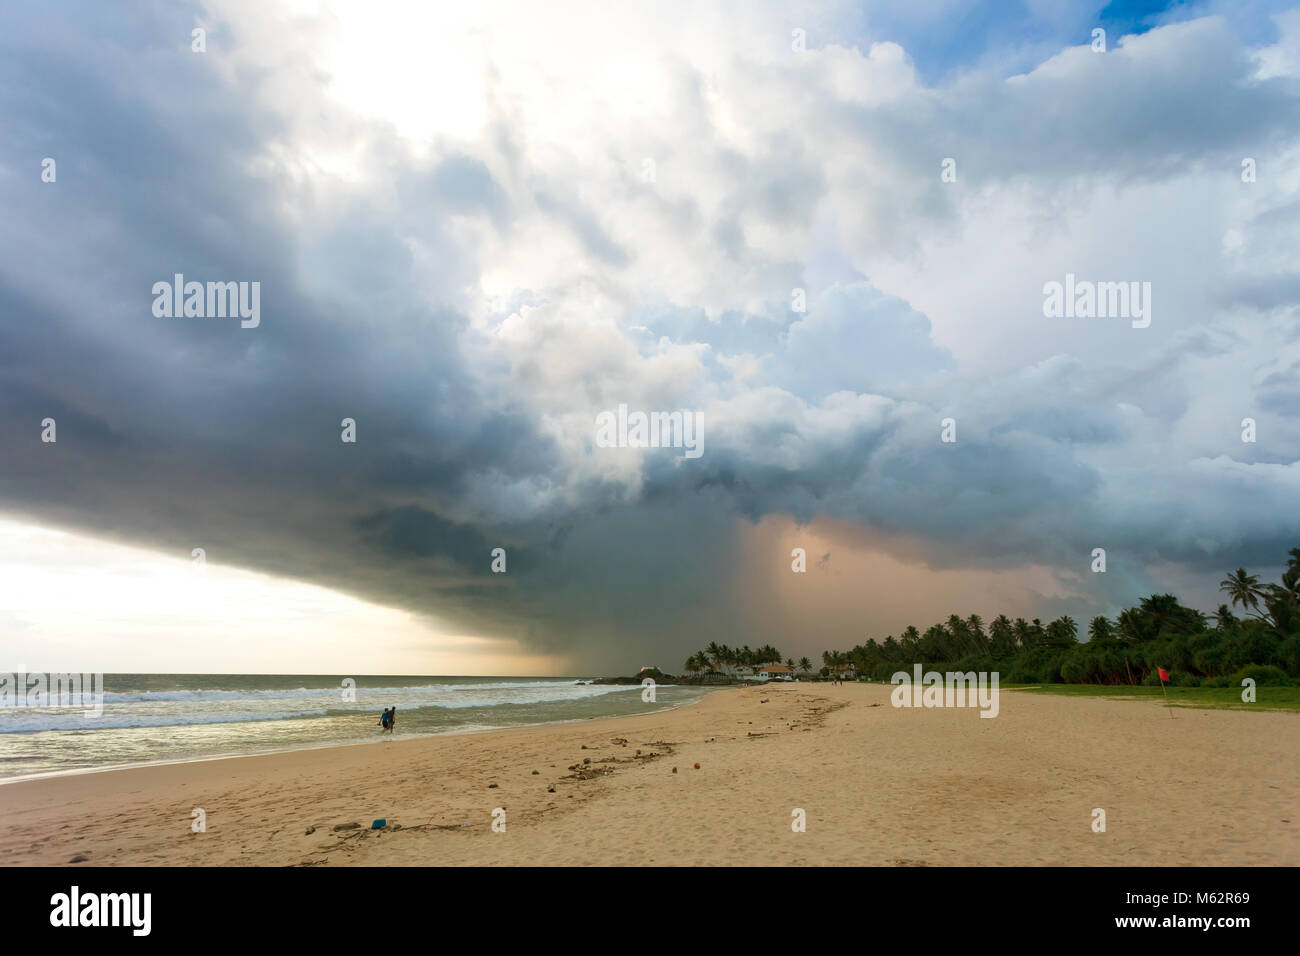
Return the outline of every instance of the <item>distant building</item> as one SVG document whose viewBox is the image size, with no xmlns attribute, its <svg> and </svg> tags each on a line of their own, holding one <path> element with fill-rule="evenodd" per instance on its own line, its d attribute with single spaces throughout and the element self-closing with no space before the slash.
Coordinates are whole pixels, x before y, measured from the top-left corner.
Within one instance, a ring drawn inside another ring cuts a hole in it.
<svg viewBox="0 0 1300 956">
<path fill-rule="evenodd" d="M 758 677 L 762 679 L 785 680 L 790 681 L 794 679 L 794 668 L 781 664 L 768 664 L 763 665 L 759 668 Z"/>
</svg>

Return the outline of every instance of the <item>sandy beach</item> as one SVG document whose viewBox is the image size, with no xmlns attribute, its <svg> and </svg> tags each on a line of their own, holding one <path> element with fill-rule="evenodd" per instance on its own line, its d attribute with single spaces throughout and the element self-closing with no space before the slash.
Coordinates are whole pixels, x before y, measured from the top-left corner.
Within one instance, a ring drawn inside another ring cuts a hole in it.
<svg viewBox="0 0 1300 956">
<path fill-rule="evenodd" d="M 1003 691 L 999 717 L 984 720 L 972 709 L 894 709 L 882 685 L 785 684 L 719 690 L 693 705 L 653 714 L 523 729 L 385 742 L 30 780 L 0 786 L 0 865 L 220 865 L 1187 865 L 1300 863 L 1300 715 L 1187 709 L 1167 710 L 1153 703 L 1049 696 Z M 1092 832 L 1093 808 L 1106 810 L 1106 833 Z M 206 832 L 191 832 L 193 808 L 205 811 Z M 791 830 L 796 807 L 806 813 L 806 833 Z M 504 809 L 504 832 L 492 829 L 495 809 Z M 380 834 L 367 829 L 376 817 L 390 823 Z"/>
</svg>

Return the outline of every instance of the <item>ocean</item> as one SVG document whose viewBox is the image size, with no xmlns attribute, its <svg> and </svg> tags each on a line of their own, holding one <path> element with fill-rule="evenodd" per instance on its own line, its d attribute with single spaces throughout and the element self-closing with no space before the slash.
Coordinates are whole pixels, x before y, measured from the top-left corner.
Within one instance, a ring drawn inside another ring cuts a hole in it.
<svg viewBox="0 0 1300 956">
<path fill-rule="evenodd" d="M 349 678 L 356 687 L 346 688 L 343 677 L 314 675 L 105 674 L 102 716 L 87 716 L 81 707 L 0 707 L 0 780 L 172 761 L 178 761 L 463 732 L 645 713 L 691 703 L 710 689 L 692 686 L 658 685 L 655 703 L 643 702 L 640 685 L 595 685 L 578 678 L 373 676 Z M 379 713 L 391 705 L 398 708 L 394 734 L 380 734 Z"/>
</svg>

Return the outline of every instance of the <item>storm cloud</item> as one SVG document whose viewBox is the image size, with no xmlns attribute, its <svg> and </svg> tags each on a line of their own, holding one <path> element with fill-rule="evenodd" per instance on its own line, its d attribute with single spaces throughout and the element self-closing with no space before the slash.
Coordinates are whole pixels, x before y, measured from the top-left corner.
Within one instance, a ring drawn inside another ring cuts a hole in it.
<svg viewBox="0 0 1300 956">
<path fill-rule="evenodd" d="M 828 34 L 796 56 L 781 15 L 758 7 L 745 30 L 775 34 L 772 45 L 717 33 L 684 48 L 666 26 L 637 32 L 643 99 L 601 94 L 602 60 L 578 67 L 557 48 L 529 66 L 557 78 L 550 94 L 509 55 L 537 24 L 501 26 L 473 78 L 485 92 L 479 132 L 416 136 L 336 98 L 313 43 L 336 29 L 328 17 L 277 21 L 291 40 L 274 47 L 254 6 L 86 5 L 7 9 L 0 17 L 0 512 L 183 555 L 201 545 L 211 560 L 309 581 L 541 649 L 615 663 L 666 650 L 665 664 L 708 640 L 779 645 L 786 636 L 746 599 L 746 528 L 768 517 L 862 528 L 935 568 L 1085 567 L 1093 546 L 1121 556 L 1105 584 L 1068 604 L 1103 614 L 1157 582 L 1152 567 L 1170 562 L 1194 574 L 1275 563 L 1300 541 L 1296 237 L 1294 164 L 1300 147 L 1300 17 L 1279 18 L 1270 41 L 1249 45 L 1220 17 L 1168 23 L 1095 54 L 1081 41 L 1014 75 L 992 61 L 927 86 L 899 44 L 846 45 Z M 1153 282 L 1153 326 L 1043 317 L 1042 285 L 1067 273 Z M 644 410 L 696 409 L 704 417 L 704 456 L 684 461 L 676 449 L 600 449 L 592 440 L 595 415 L 623 403 Z M 152 315 L 152 285 L 180 273 L 189 281 L 259 281 L 262 323 Z M 810 629 L 861 640 L 859 621 L 821 619 L 808 607 Z M 431 115 L 470 92 L 430 87 L 421 96 Z M 1240 442 L 1242 418 L 1259 419 L 1259 443 Z M 207 25 L 207 53 L 191 52 L 190 30 Z M 508 573 L 491 573 L 491 549 L 507 549 Z M 1258 182 L 1241 182 L 1242 157 L 1258 160 Z M 56 419 L 58 443 L 41 443 L 42 419 Z M 57 182 L 41 182 L 42 158 L 57 160 Z M 940 180 L 943 158 L 956 158 L 957 183 Z M 356 444 L 339 441 L 343 418 L 356 421 Z M 943 419 L 956 420 L 957 442 L 940 441 Z M 563 37 L 570 10 L 545 27 Z M 1005 247 L 1004 269 L 981 258 Z"/>
</svg>

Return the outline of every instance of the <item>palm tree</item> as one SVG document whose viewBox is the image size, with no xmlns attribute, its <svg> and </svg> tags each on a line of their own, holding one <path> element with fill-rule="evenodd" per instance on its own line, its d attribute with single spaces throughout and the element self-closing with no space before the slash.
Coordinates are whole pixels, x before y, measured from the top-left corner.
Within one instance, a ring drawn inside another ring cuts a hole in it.
<svg viewBox="0 0 1300 956">
<path fill-rule="evenodd" d="M 710 670 L 710 662 L 706 653 L 702 651 L 694 654 L 686 661 L 686 669 L 692 673 L 697 673 Z"/>
<path fill-rule="evenodd" d="M 1117 629 L 1121 639 L 1127 641 L 1135 643 L 1145 640 L 1147 636 L 1146 629 L 1146 620 L 1142 612 L 1134 608 L 1130 608 L 1121 612 L 1117 619 Z"/>
<path fill-rule="evenodd" d="M 955 614 L 949 616 L 947 624 L 947 633 L 952 637 L 948 645 L 952 652 L 956 652 L 952 656 L 961 656 L 965 653 L 969 643 L 967 622 Z M 944 657 L 951 656 L 946 653 Z"/>
<path fill-rule="evenodd" d="M 1098 642 L 1111 640 L 1114 636 L 1114 628 L 1110 620 L 1103 616 L 1097 616 L 1089 623 L 1089 637 L 1090 641 Z"/>
<path fill-rule="evenodd" d="M 902 660 L 907 660 L 911 657 L 908 647 L 897 641 L 889 635 L 882 646 L 881 651 L 882 656 L 885 661 L 893 663 Z M 903 635 L 906 639 L 906 630 Z M 914 642 L 910 647 L 915 647 Z"/>
<path fill-rule="evenodd" d="M 1152 624 L 1156 638 L 1166 633 L 1195 633 L 1203 630 L 1205 617 L 1202 613 L 1181 605 L 1177 597 L 1171 594 L 1159 594 L 1143 598 L 1140 603 L 1140 610 Z"/>
<path fill-rule="evenodd" d="M 1281 585 L 1269 585 L 1264 599 L 1273 630 L 1283 637 L 1300 629 L 1300 548 L 1290 550 L 1290 559 L 1281 579 Z"/>
<path fill-rule="evenodd" d="M 808 672 L 812 669 L 812 664 L 808 657 L 805 656 L 800 659 L 798 666 L 801 671 Z"/>
<path fill-rule="evenodd" d="M 1016 642 L 1012 623 L 1005 615 L 999 614 L 990 625 L 991 650 L 996 655 L 1005 655 L 1014 653 L 1016 649 Z"/>
<path fill-rule="evenodd" d="M 936 624 L 927 629 L 920 641 L 918 649 L 922 658 L 930 662 L 946 660 L 950 657 L 948 650 L 951 644 L 949 633 L 942 624 Z"/>
<path fill-rule="evenodd" d="M 883 652 L 887 661 L 894 662 L 910 661 L 914 659 L 919 659 L 919 647 L 920 631 L 914 626 L 910 625 L 900 633 L 896 641 L 891 637 L 886 639 L 883 646 Z"/>
<path fill-rule="evenodd" d="M 1064 615 L 1049 623 L 1046 629 L 1046 644 L 1053 647 L 1069 647 L 1076 643 L 1077 635 L 1077 625 L 1068 615 Z"/>
<path fill-rule="evenodd" d="M 1254 611 L 1256 618 L 1267 620 L 1266 616 L 1258 611 L 1259 600 L 1267 595 L 1265 590 L 1259 586 L 1258 575 L 1248 574 L 1244 568 L 1239 568 L 1220 583 L 1219 590 L 1228 593 L 1232 607 L 1240 604 L 1246 611 Z"/>
<path fill-rule="evenodd" d="M 1290 557 L 1287 568 L 1282 577 L 1283 588 L 1293 594 L 1300 592 L 1300 548 L 1294 548 L 1289 551 Z"/>
</svg>

